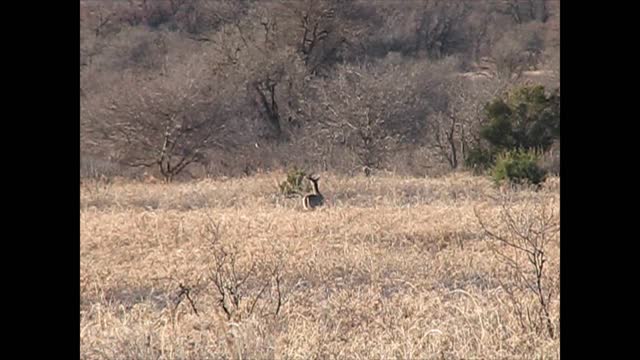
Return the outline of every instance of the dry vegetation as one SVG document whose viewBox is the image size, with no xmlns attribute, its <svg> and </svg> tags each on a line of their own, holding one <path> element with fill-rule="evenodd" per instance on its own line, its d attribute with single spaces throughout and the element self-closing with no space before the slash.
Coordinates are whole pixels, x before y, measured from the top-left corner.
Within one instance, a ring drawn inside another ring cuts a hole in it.
<svg viewBox="0 0 640 360">
<path fill-rule="evenodd" d="M 557 170 L 559 162 L 559 32 L 559 0 L 416 0 L 399 3 L 359 0 L 301 0 L 289 1 L 209 0 L 100 1 L 80 0 L 81 246 L 81 359 L 140 359 L 403 358 L 559 358 L 559 178 L 550 177 L 540 188 L 497 188 L 486 177 L 472 176 L 463 171 L 483 172 L 474 159 L 513 148 L 543 148 L 543 167 Z M 278 186 L 294 167 L 320 173 L 325 206 L 315 212 L 303 212 L 301 199 L 280 195 Z M 554 96 L 530 96 L 521 101 L 495 102 L 523 85 L 541 85 Z"/>
<path fill-rule="evenodd" d="M 351 0 L 153 0 L 104 1 L 80 0 L 80 115 L 81 174 L 82 178 L 118 175 L 138 179 L 145 170 L 172 182 L 207 176 L 241 176 L 295 166 L 337 173 L 392 171 L 400 175 L 429 176 L 464 169 L 471 150 L 481 145 L 480 128 L 489 122 L 483 111 L 486 104 L 509 91 L 528 85 L 543 85 L 548 93 L 559 89 L 560 17 L 559 0 L 423 0 L 389 1 Z"/>
<path fill-rule="evenodd" d="M 349 177 L 322 172 L 320 186 L 329 203 L 317 212 L 302 212 L 299 199 L 286 199 L 277 194 L 277 184 L 286 175 L 271 172 L 251 177 L 168 184 L 84 181 L 81 191 L 81 359 L 243 359 L 300 358 L 382 359 L 559 358 L 559 179 L 550 177 L 539 190 L 497 188 L 486 178 L 454 173 L 441 178 L 409 178 L 383 174 L 373 177 Z M 537 278 L 529 260 L 543 260 L 542 273 Z M 528 257 L 517 244 L 534 247 L 535 257 Z M 541 286 L 546 309 L 541 309 L 537 285 Z"/>
</svg>

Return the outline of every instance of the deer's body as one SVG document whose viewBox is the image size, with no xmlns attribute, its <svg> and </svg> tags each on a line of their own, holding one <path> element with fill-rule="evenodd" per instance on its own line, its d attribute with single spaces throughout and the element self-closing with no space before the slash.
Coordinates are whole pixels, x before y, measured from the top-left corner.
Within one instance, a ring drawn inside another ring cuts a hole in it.
<svg viewBox="0 0 640 360">
<path fill-rule="evenodd" d="M 324 204 L 324 197 L 320 192 L 318 187 L 318 183 L 319 177 L 314 178 L 310 176 L 307 178 L 312 182 L 313 188 L 313 192 L 304 196 L 303 199 L 303 207 L 307 210 L 311 210 Z"/>
</svg>

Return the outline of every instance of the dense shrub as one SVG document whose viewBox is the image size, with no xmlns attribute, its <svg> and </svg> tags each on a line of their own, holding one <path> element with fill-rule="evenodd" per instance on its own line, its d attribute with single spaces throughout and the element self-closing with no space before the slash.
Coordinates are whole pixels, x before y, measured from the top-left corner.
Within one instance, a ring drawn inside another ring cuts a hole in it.
<svg viewBox="0 0 640 360">
<path fill-rule="evenodd" d="M 492 170 L 492 177 L 496 183 L 502 183 L 506 181 L 516 184 L 532 184 L 537 185 L 544 181 L 547 172 L 538 165 L 539 156 L 533 151 L 517 150 L 515 151 L 508 151 L 501 153 L 497 156 L 495 165 Z"/>
<path fill-rule="evenodd" d="M 485 116 L 487 121 L 480 131 L 480 135 L 484 145 L 473 149 L 465 159 L 467 166 L 474 168 L 480 167 L 485 168 L 495 164 L 496 158 L 495 154 L 506 151 L 510 151 L 518 149 L 528 150 L 533 149 L 548 150 L 560 136 L 560 97 L 557 90 L 550 94 L 546 94 L 543 86 L 530 86 L 516 89 L 504 98 L 497 98 L 485 106 Z"/>
</svg>

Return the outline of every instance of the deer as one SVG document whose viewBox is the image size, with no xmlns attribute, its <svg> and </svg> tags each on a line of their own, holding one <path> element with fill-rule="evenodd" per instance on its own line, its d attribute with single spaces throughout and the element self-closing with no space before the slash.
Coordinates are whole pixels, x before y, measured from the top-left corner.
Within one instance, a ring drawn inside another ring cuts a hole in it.
<svg viewBox="0 0 640 360">
<path fill-rule="evenodd" d="M 312 183 L 313 187 L 313 192 L 303 196 L 303 206 L 305 210 L 312 210 L 323 205 L 324 203 L 324 196 L 320 193 L 318 185 L 318 180 L 320 179 L 318 176 L 314 177 L 310 175 L 306 178 Z"/>
</svg>

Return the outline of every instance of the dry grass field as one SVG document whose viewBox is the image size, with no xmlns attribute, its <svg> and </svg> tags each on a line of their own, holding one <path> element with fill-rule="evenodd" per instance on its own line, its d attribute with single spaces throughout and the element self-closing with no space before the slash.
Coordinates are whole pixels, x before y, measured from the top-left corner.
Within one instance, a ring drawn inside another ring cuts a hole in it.
<svg viewBox="0 0 640 360">
<path fill-rule="evenodd" d="M 392 176 L 350 177 L 321 173 L 320 188 L 328 202 L 317 211 L 303 211 L 300 198 L 288 199 L 277 194 L 277 183 L 285 178 L 284 173 L 269 173 L 241 179 L 215 180 L 171 184 L 83 182 L 81 193 L 81 359 L 555 359 L 559 358 L 559 178 L 549 178 L 541 189 L 499 189 L 488 179 L 460 173 L 437 179 Z"/>
</svg>

